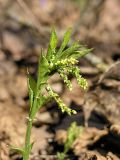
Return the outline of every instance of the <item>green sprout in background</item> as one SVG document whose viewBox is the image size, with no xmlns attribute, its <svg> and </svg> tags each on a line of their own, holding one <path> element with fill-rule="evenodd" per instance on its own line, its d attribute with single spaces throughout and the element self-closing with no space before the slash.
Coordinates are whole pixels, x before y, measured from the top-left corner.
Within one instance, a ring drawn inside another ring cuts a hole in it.
<svg viewBox="0 0 120 160">
<path fill-rule="evenodd" d="M 66 33 L 64 35 L 62 43 L 59 49 L 57 49 L 58 39 L 55 31 L 53 27 L 50 40 L 47 52 L 46 54 L 42 52 L 39 59 L 37 81 L 28 73 L 28 87 L 29 95 L 30 107 L 28 119 L 27 129 L 26 131 L 25 144 L 24 148 L 21 149 L 17 148 L 13 148 L 15 149 L 21 153 L 23 157 L 23 160 L 29 160 L 30 153 L 32 149 L 33 144 L 30 139 L 31 135 L 31 131 L 33 122 L 38 111 L 48 100 L 52 98 L 57 102 L 58 106 L 63 113 L 65 112 L 70 115 L 72 114 L 76 114 L 76 111 L 71 109 L 64 104 L 57 93 L 53 91 L 53 90 L 48 82 L 49 79 L 53 74 L 58 73 L 63 80 L 66 85 L 67 85 L 68 89 L 72 90 L 72 84 L 70 80 L 68 79 L 68 75 L 70 74 L 76 77 L 79 86 L 83 88 L 83 89 L 87 89 L 88 85 L 86 79 L 85 79 L 81 76 L 79 67 L 77 67 L 78 61 L 79 58 L 84 56 L 90 52 L 90 49 L 85 49 L 77 42 L 73 43 L 70 47 L 66 49 L 67 46 L 70 39 L 71 33 L 71 29 L 68 29 Z M 45 94 L 45 90 L 47 91 L 47 95 Z M 67 152 L 66 148 L 65 150 L 65 154 Z"/>
<path fill-rule="evenodd" d="M 64 145 L 64 149 L 63 152 L 60 153 L 59 151 L 57 154 L 58 160 L 64 160 L 67 152 L 70 150 L 72 145 L 77 138 L 82 134 L 83 130 L 83 128 L 78 126 L 77 126 L 76 122 L 72 122 L 70 126 L 67 131 L 67 138 Z"/>
</svg>

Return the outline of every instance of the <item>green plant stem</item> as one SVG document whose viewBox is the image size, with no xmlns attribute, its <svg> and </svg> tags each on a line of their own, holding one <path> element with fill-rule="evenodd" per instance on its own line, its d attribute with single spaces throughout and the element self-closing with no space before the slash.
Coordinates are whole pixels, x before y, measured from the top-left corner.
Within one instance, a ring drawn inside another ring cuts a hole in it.
<svg viewBox="0 0 120 160">
<path fill-rule="evenodd" d="M 31 135 L 32 125 L 33 120 L 31 119 L 29 119 L 26 133 L 25 144 L 25 151 L 24 155 L 23 160 L 29 160 L 30 150 L 31 152 L 29 145 L 30 147 L 30 139 Z"/>
<path fill-rule="evenodd" d="M 36 98 L 33 104 L 33 106 L 29 115 L 27 128 L 26 133 L 25 143 L 25 147 L 24 151 L 26 151 L 24 153 L 23 160 L 29 160 L 29 157 L 31 150 L 30 146 L 31 144 L 30 138 L 31 136 L 32 124 L 34 119 L 36 106 L 37 105 L 37 101 Z"/>
</svg>

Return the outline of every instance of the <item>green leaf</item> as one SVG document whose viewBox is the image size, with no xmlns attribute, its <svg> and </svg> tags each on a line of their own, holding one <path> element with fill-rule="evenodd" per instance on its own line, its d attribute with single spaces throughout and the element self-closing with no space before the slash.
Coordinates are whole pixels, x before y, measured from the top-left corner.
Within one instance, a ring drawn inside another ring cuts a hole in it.
<svg viewBox="0 0 120 160">
<path fill-rule="evenodd" d="M 52 50 L 55 50 L 57 45 L 58 39 L 54 28 L 52 28 L 52 32 L 50 40 L 50 45 Z"/>
<path fill-rule="evenodd" d="M 76 42 L 72 44 L 71 47 L 70 47 L 64 51 L 63 51 L 59 57 L 60 58 L 66 58 L 70 56 L 76 51 L 77 51 L 77 48 L 78 50 L 81 46 L 82 45 L 78 44 L 78 42 Z"/>
<path fill-rule="evenodd" d="M 39 60 L 38 73 L 37 87 L 37 88 L 41 85 L 39 84 L 44 84 L 46 81 L 48 77 L 49 69 L 49 65 L 48 61 L 45 56 L 41 55 Z"/>
<path fill-rule="evenodd" d="M 62 43 L 60 47 L 60 49 L 59 49 L 57 54 L 60 55 L 64 49 L 67 45 L 70 39 L 71 33 L 71 29 L 70 27 L 64 35 L 64 37 Z"/>
<path fill-rule="evenodd" d="M 28 73 L 29 83 L 30 87 L 35 95 L 36 92 L 36 89 L 37 85 L 35 79 L 29 74 Z"/>
<path fill-rule="evenodd" d="M 74 51 L 76 52 L 72 55 L 73 57 L 73 58 L 77 59 L 86 55 L 94 49 L 85 49 L 80 51 Z"/>
<path fill-rule="evenodd" d="M 47 53 L 47 58 L 50 59 L 55 52 L 56 47 L 57 45 L 58 39 L 54 28 L 52 28 L 51 37 L 50 36 L 50 41 Z"/>
</svg>

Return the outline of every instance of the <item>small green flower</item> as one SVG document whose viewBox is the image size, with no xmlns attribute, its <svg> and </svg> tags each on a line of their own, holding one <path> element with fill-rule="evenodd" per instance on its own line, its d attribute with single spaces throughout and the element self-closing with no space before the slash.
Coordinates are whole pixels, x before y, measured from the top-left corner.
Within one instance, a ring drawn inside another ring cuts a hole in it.
<svg viewBox="0 0 120 160">
<path fill-rule="evenodd" d="M 55 66 L 58 66 L 56 67 L 61 66 L 65 66 L 74 65 L 78 63 L 78 60 L 74 59 L 76 58 L 70 57 L 72 58 L 59 60 L 55 63 Z"/>
</svg>

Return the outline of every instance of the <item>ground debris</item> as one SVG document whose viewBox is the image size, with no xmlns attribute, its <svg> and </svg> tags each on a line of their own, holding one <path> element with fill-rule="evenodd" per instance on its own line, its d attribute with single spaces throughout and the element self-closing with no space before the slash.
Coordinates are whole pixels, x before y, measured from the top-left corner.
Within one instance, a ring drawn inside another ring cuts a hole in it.
<svg viewBox="0 0 120 160">
<path fill-rule="evenodd" d="M 79 160 L 119 160 L 119 158 L 112 153 L 110 152 L 105 156 L 100 155 L 98 152 L 94 151 L 95 152 L 92 151 L 90 152 L 83 153 L 79 156 Z"/>
<path fill-rule="evenodd" d="M 119 119 L 120 111 L 120 95 L 119 97 L 120 91 L 120 82 L 119 78 L 120 74 L 119 69 L 119 62 L 117 62 L 104 73 L 103 74 L 99 82 L 96 86 L 96 87 L 90 90 L 86 95 L 84 106 L 85 112 L 85 116 L 89 117 L 90 113 L 90 112 L 95 111 L 99 114 L 105 115 L 104 116 L 109 122 L 113 124 L 115 123 L 116 124 L 118 123 L 119 125 L 120 117 Z"/>
</svg>

